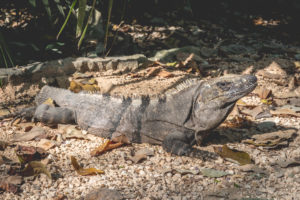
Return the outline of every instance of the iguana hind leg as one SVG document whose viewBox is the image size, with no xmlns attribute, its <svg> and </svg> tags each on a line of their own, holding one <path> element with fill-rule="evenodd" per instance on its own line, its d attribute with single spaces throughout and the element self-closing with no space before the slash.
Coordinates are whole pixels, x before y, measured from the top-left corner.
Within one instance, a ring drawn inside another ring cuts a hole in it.
<svg viewBox="0 0 300 200">
<path fill-rule="evenodd" d="M 48 124 L 60 124 L 58 123 L 65 124 L 74 124 L 76 121 L 76 115 L 74 111 L 70 109 L 63 107 L 54 107 L 47 104 L 40 104 L 36 109 L 34 115 L 34 119 L 41 122 Z"/>
<path fill-rule="evenodd" d="M 192 150 L 192 145 L 193 147 L 194 140 L 190 138 L 187 138 L 187 136 L 185 133 L 179 132 L 175 132 L 168 134 L 164 139 L 162 145 L 163 147 L 166 151 L 176 155 L 182 156 L 183 155 L 189 155 Z"/>
</svg>

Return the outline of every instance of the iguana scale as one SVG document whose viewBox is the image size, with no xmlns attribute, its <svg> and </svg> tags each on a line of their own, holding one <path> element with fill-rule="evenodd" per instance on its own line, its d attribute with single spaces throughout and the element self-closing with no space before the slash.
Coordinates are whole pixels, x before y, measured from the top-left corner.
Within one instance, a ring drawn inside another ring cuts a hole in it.
<svg viewBox="0 0 300 200">
<path fill-rule="evenodd" d="M 173 93 L 151 98 L 147 96 L 137 97 L 118 97 L 102 94 L 74 93 L 67 90 L 48 86 L 44 86 L 36 97 L 36 108 L 27 109 L 27 117 L 30 116 L 39 121 L 50 124 L 65 123 L 76 123 L 83 129 L 95 135 L 107 138 L 111 138 L 122 133 L 132 142 L 141 143 L 145 142 L 153 144 L 161 144 L 166 151 L 178 155 L 187 155 L 192 150 L 192 146 L 197 142 L 201 141 L 205 135 L 224 121 L 233 108 L 237 100 L 251 92 L 257 86 L 257 80 L 255 76 L 249 75 L 231 75 L 216 78 L 205 81 L 195 81 L 188 84 L 184 84 L 181 89 Z M 53 99 L 59 107 L 55 107 L 42 103 L 49 98 Z"/>
</svg>

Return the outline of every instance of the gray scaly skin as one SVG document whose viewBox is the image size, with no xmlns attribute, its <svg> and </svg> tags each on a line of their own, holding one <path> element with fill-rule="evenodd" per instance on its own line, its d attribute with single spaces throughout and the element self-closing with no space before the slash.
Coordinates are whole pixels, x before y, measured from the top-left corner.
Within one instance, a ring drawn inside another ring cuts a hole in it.
<svg viewBox="0 0 300 200">
<path fill-rule="evenodd" d="M 44 86 L 36 98 L 37 106 L 33 117 L 37 120 L 48 124 L 67 123 L 76 123 L 82 128 L 95 135 L 107 138 L 111 138 L 122 134 L 126 135 L 129 141 L 138 143 L 145 142 L 153 144 L 161 144 L 166 151 L 178 155 L 188 155 L 191 151 L 193 146 L 196 142 L 201 143 L 201 141 L 210 131 L 221 124 L 232 110 L 237 100 L 251 92 L 257 86 L 257 80 L 255 76 L 249 75 L 232 75 L 212 79 L 205 81 L 195 81 L 194 83 L 188 84 L 182 89 L 174 93 L 155 98 L 145 97 L 115 97 L 107 95 L 79 93 L 73 93 L 67 90 L 48 86 Z M 59 107 L 54 107 L 42 103 L 49 98 L 53 99 Z"/>
</svg>

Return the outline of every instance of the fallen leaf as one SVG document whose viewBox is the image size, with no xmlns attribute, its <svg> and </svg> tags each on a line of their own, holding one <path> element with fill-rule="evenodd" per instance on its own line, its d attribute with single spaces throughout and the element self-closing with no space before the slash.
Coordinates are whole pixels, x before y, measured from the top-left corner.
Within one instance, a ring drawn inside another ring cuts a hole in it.
<svg viewBox="0 0 300 200">
<path fill-rule="evenodd" d="M 30 131 L 33 127 L 34 126 L 26 126 L 24 130 L 24 132 L 26 132 Z"/>
<path fill-rule="evenodd" d="M 254 66 L 252 65 L 248 67 L 241 73 L 244 74 L 251 74 L 253 72 Z"/>
<path fill-rule="evenodd" d="M 162 173 L 165 174 L 170 172 L 170 173 L 174 174 L 178 173 L 182 175 L 190 174 L 197 175 L 200 173 L 200 169 L 181 169 L 176 168 L 172 169 L 164 169 Z"/>
<path fill-rule="evenodd" d="M 236 103 L 236 105 L 243 106 L 247 105 L 243 100 L 239 99 Z"/>
<path fill-rule="evenodd" d="M 20 187 L 21 182 L 22 184 L 23 178 L 20 176 L 5 176 L 0 179 L 0 190 L 5 190 L 3 191 L 14 193 L 14 194 L 18 192 Z"/>
<path fill-rule="evenodd" d="M 232 160 L 230 159 L 237 161 L 240 165 L 251 164 L 252 162 L 252 161 L 249 154 L 245 152 L 232 149 L 231 149 L 226 145 L 221 146 L 223 147 L 214 147 L 214 151 L 223 158 Z"/>
<path fill-rule="evenodd" d="M 288 142 L 298 135 L 295 129 L 290 129 L 282 131 L 282 130 L 274 132 L 263 134 L 252 135 L 251 139 L 247 139 L 242 141 L 243 143 L 252 144 L 256 146 L 258 146 L 276 148 L 280 146 L 284 146 L 288 144 Z"/>
<path fill-rule="evenodd" d="M 112 142 L 117 143 L 131 144 L 130 143 L 130 142 L 127 136 L 123 134 L 120 134 L 115 132 L 114 134 L 113 132 L 112 139 L 111 138 Z"/>
<path fill-rule="evenodd" d="M 213 178 L 216 178 L 224 176 L 231 174 L 230 173 L 223 171 L 216 170 L 214 169 L 207 168 L 203 168 L 199 170 L 201 171 L 201 173 L 205 176 Z"/>
<path fill-rule="evenodd" d="M 124 143 L 121 142 L 115 143 L 114 142 L 110 140 L 106 140 L 103 144 L 91 151 L 90 155 L 93 156 L 97 156 L 104 153 L 105 152 L 119 147 L 123 145 Z"/>
<path fill-rule="evenodd" d="M 295 61 L 294 64 L 296 68 L 300 68 L 300 61 Z"/>
<path fill-rule="evenodd" d="M 56 107 L 56 103 L 55 102 L 52 98 L 48 98 L 47 100 L 42 103 L 45 104 L 49 105 L 53 107 Z"/>
<path fill-rule="evenodd" d="M 243 126 L 244 123 L 248 121 L 245 120 L 245 118 L 239 116 L 235 116 L 230 119 L 228 119 L 221 124 L 221 127 L 235 128 Z"/>
<path fill-rule="evenodd" d="M 89 139 L 86 134 L 83 134 L 82 130 L 77 129 L 76 126 L 77 125 L 68 125 L 64 124 L 60 124 L 58 125 L 58 129 L 62 134 L 62 136 L 64 140 L 67 139 L 73 139 L 71 138 L 80 139 L 84 139 L 89 140 Z"/>
<path fill-rule="evenodd" d="M 153 150 L 150 150 L 146 148 L 142 149 L 141 149 L 135 153 L 135 155 L 128 158 L 131 160 L 135 163 L 137 163 L 145 159 L 147 159 L 147 156 L 153 156 L 154 154 Z"/>
<path fill-rule="evenodd" d="M 31 161 L 35 160 L 39 160 L 48 156 L 48 153 L 43 149 L 38 147 L 28 146 L 17 146 L 16 150 L 16 154 L 21 164 L 24 164 Z"/>
<path fill-rule="evenodd" d="M 299 166 L 300 164 L 300 159 L 299 157 L 297 158 L 290 158 L 286 160 L 282 160 L 275 163 L 278 165 L 282 168 L 292 167 Z"/>
<path fill-rule="evenodd" d="M 265 111 L 262 106 L 257 106 L 253 109 L 243 109 L 241 112 L 245 114 L 250 115 L 253 119 L 257 119 L 255 118 L 261 113 Z"/>
<path fill-rule="evenodd" d="M 41 139 L 41 140 L 37 145 L 37 147 L 39 147 L 47 151 L 48 150 L 55 146 L 55 142 L 52 141 L 47 139 Z"/>
<path fill-rule="evenodd" d="M 70 80 L 70 85 L 68 89 L 73 92 L 76 93 L 78 93 L 83 90 L 82 85 L 82 84 L 72 80 L 71 82 Z"/>
<path fill-rule="evenodd" d="M 253 172 L 257 173 L 266 174 L 266 171 L 253 164 L 245 164 L 247 165 L 243 165 L 239 167 L 240 170 L 244 172 Z"/>
<path fill-rule="evenodd" d="M 5 150 L 8 145 L 9 147 L 9 143 L 8 143 L 4 141 L 0 141 L 0 149 L 1 151 Z"/>
<path fill-rule="evenodd" d="M 259 87 L 256 91 L 256 92 L 261 99 L 267 99 L 272 94 L 272 90 L 270 90 L 264 87 Z"/>
<path fill-rule="evenodd" d="M 84 200 L 120 200 L 124 199 L 122 195 L 119 191 L 111 189 L 105 188 L 98 188 L 93 190 L 84 197 Z"/>
<path fill-rule="evenodd" d="M 14 162 L 3 155 L 0 155 L 0 166 L 3 164 L 11 164 Z"/>
<path fill-rule="evenodd" d="M 165 70 L 160 70 L 157 75 L 158 76 L 162 78 L 169 78 L 175 76 L 173 74 Z"/>
<path fill-rule="evenodd" d="M 87 175 L 92 175 L 103 174 L 104 172 L 104 171 L 96 169 L 97 168 L 87 168 L 85 169 L 80 166 L 77 161 L 75 157 L 71 156 L 71 163 L 73 166 L 76 172 L 80 175 L 86 176 Z"/>
<path fill-rule="evenodd" d="M 300 117 L 300 113 L 298 113 L 295 111 L 289 108 L 278 108 L 275 110 L 270 110 L 270 113 L 273 115 L 288 116 Z"/>
<path fill-rule="evenodd" d="M 145 77 L 147 77 L 156 76 L 162 68 L 161 66 L 155 66 L 157 67 L 152 67 L 148 69 L 146 74 Z"/>
<path fill-rule="evenodd" d="M 46 175 L 48 178 L 52 179 L 52 177 L 49 171 L 47 170 L 45 165 L 38 161 L 32 161 L 28 163 L 27 164 L 24 169 L 20 172 L 21 175 L 26 177 L 29 176 L 35 176 L 42 173 Z"/>
<path fill-rule="evenodd" d="M 34 127 L 28 132 L 18 134 L 17 133 L 14 137 L 12 141 L 13 142 L 29 141 L 35 139 L 39 138 L 46 137 L 46 132 L 44 128 L 35 126 L 36 127 Z"/>
</svg>

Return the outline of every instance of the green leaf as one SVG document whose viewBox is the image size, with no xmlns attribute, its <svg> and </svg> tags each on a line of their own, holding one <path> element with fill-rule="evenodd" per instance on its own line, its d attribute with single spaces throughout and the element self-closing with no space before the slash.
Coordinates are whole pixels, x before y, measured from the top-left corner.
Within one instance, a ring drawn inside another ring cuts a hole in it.
<svg viewBox="0 0 300 200">
<path fill-rule="evenodd" d="M 63 16 L 64 18 L 65 16 L 65 15 L 63 7 L 61 3 L 60 4 L 60 0 L 54 0 L 56 3 L 56 5 L 59 11 Z"/>
<path fill-rule="evenodd" d="M 6 67 L 8 67 L 8 63 L 6 57 L 8 58 L 11 64 L 11 66 L 14 66 L 14 64 L 11 57 L 8 49 L 6 45 L 6 43 L 3 36 L 1 32 L 0 33 L 0 49 L 4 62 Z"/>
<path fill-rule="evenodd" d="M 249 154 L 245 152 L 236 150 L 235 149 L 231 149 L 226 145 L 221 146 L 223 147 L 214 147 L 214 151 L 222 157 L 222 158 L 227 159 L 231 159 L 237 161 L 240 165 L 251 164 L 252 162 L 251 158 Z"/>
<path fill-rule="evenodd" d="M 21 171 L 21 175 L 26 176 L 35 176 L 42 173 L 46 174 L 48 178 L 52 179 L 52 177 L 49 171 L 47 170 L 45 165 L 38 161 L 32 161 L 27 164 L 28 165 L 24 168 L 25 169 Z"/>
<path fill-rule="evenodd" d="M 93 10 L 94 12 L 96 0 L 93 0 L 92 8 L 91 9 L 89 15 L 88 20 L 82 33 L 77 46 L 78 48 L 79 49 L 85 36 L 88 26 L 88 22 L 89 22 L 92 16 Z"/>
<path fill-rule="evenodd" d="M 77 22 L 76 37 L 76 38 L 80 37 L 81 33 L 82 35 L 82 30 L 85 14 L 86 7 L 87 1 L 88 0 L 79 0 L 78 16 Z"/>
<path fill-rule="evenodd" d="M 34 7 L 36 7 L 36 0 L 29 0 L 29 3 Z"/>
<path fill-rule="evenodd" d="M 59 37 L 66 25 L 72 12 L 72 11 L 74 8 L 77 2 L 77 0 L 74 0 L 71 6 L 67 16 L 64 23 L 61 28 L 56 38 L 58 39 Z"/>
<path fill-rule="evenodd" d="M 107 22 L 105 34 L 104 46 L 104 50 L 106 50 L 108 37 L 108 31 L 110 22 L 111 12 L 113 4 L 113 0 L 109 0 L 108 13 Z"/>
<path fill-rule="evenodd" d="M 45 7 L 45 9 L 49 17 L 51 17 L 51 12 L 49 4 L 49 1 L 47 0 L 42 0 L 43 3 Z"/>
</svg>

